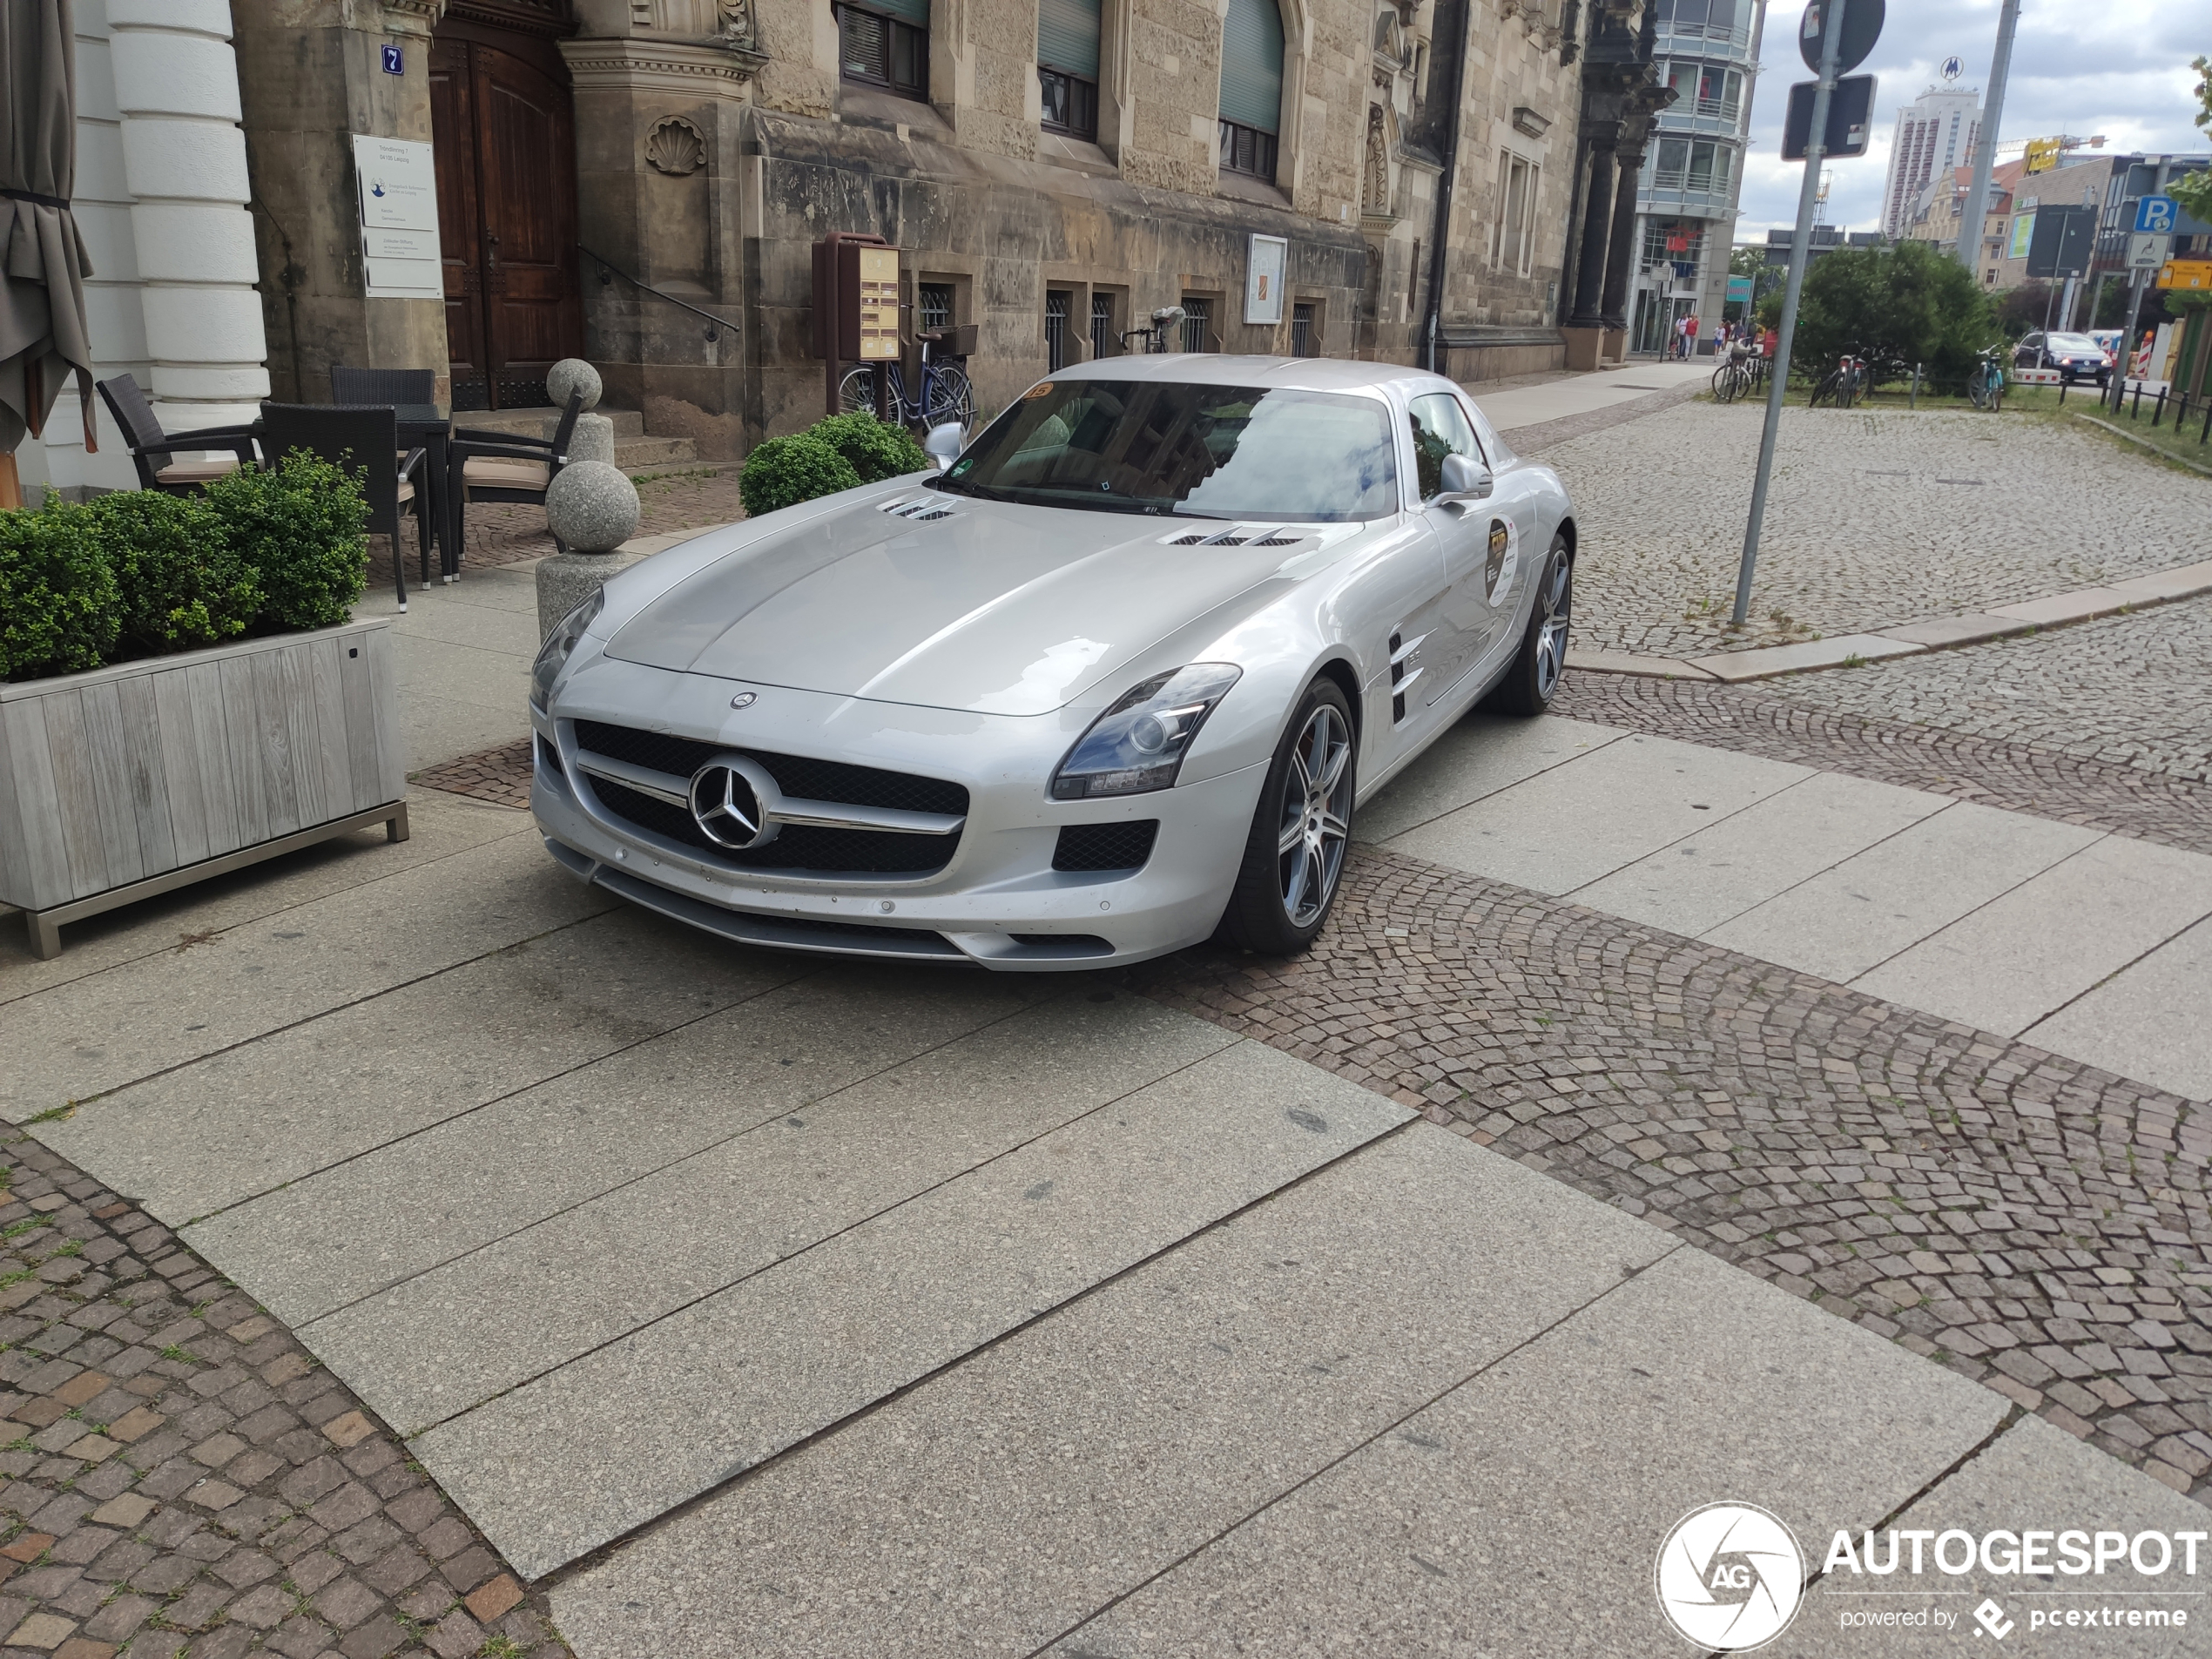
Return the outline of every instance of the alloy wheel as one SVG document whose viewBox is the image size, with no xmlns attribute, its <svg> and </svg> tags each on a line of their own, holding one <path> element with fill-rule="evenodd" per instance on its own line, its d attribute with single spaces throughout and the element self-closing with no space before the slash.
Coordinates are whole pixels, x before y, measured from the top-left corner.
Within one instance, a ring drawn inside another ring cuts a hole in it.
<svg viewBox="0 0 2212 1659">
<path fill-rule="evenodd" d="M 1348 839 L 1352 752 L 1349 729 L 1336 708 L 1324 705 L 1314 709 L 1294 745 L 1285 781 L 1278 845 L 1278 890 L 1285 914 L 1295 927 L 1310 927 L 1325 911 L 1339 877 Z"/>
<path fill-rule="evenodd" d="M 1555 689 L 1563 671 L 1570 624 L 1572 566 L 1564 556 L 1554 556 L 1538 600 L 1538 634 L 1535 649 L 1534 674 L 1539 698 L 1548 701 Z"/>
</svg>

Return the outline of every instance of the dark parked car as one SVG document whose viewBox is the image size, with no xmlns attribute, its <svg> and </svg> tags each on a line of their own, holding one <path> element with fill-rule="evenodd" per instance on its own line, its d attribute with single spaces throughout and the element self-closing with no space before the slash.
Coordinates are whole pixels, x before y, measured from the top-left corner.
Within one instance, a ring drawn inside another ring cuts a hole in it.
<svg viewBox="0 0 2212 1659">
<path fill-rule="evenodd" d="M 2017 368 L 2058 369 L 2067 384 L 2093 378 L 2100 387 L 2109 385 L 2113 361 L 2096 341 L 2086 334 L 2037 332 L 2026 335 L 2016 348 L 2014 363 Z"/>
</svg>

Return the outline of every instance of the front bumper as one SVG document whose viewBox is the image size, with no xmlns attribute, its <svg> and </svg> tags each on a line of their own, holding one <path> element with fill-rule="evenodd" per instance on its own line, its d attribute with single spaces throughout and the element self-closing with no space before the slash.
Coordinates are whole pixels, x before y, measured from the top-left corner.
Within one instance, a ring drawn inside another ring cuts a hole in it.
<svg viewBox="0 0 2212 1659">
<path fill-rule="evenodd" d="M 574 874 L 647 908 L 738 942 L 784 949 L 905 961 L 971 961 L 996 970 L 1072 971 L 1140 961 L 1204 941 L 1215 929 L 1240 865 L 1265 766 L 1251 767 L 1153 793 L 1106 800 L 1055 802 L 1044 792 L 1051 770 L 1072 740 L 1060 719 L 981 716 L 765 687 L 601 659 L 561 685 L 550 712 L 531 710 L 536 741 L 531 808 L 553 856 Z M 815 757 L 944 779 L 967 786 L 970 806 L 956 850 L 943 868 L 926 874 L 785 873 L 747 868 L 648 830 L 609 810 L 577 763 L 576 721 L 600 720 L 752 751 Z M 1160 823 L 1149 860 L 1136 871 L 1062 872 L 1050 867 L 1062 826 L 1150 819 Z M 759 702 L 738 715 L 729 709 L 733 692 L 755 690 Z"/>
</svg>

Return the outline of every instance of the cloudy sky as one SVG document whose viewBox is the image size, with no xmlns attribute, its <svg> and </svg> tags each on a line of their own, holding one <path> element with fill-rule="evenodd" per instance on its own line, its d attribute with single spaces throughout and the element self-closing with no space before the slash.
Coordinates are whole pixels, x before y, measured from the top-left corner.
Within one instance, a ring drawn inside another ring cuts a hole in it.
<svg viewBox="0 0 2212 1659">
<path fill-rule="evenodd" d="M 2069 134 L 2107 136 L 2107 152 L 2205 152 L 2209 145 L 2193 124 L 2191 57 L 2212 51 L 2212 29 L 2191 0 L 2022 0 L 1999 140 Z M 1877 229 L 1891 136 L 1898 110 L 1937 82 L 1939 64 L 1953 53 L 1966 64 L 1960 88 L 1985 86 L 1995 38 L 1999 0 L 1889 0 L 1884 36 L 1860 71 L 1878 77 L 1874 144 L 1864 158 L 1832 163 L 1826 221 L 1854 229 Z M 1757 239 L 1768 227 L 1793 225 L 1803 165 L 1778 161 L 1780 132 L 1790 82 L 1811 78 L 1798 55 L 1795 36 L 1804 0 L 1774 0 L 1769 9 L 1737 232 L 1738 239 Z"/>
</svg>

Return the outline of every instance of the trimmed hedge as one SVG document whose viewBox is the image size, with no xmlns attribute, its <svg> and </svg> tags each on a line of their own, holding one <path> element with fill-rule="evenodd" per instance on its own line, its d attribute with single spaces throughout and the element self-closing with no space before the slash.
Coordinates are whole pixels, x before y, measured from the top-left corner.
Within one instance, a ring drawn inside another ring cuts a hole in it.
<svg viewBox="0 0 2212 1659">
<path fill-rule="evenodd" d="M 770 439 L 755 448 L 748 457 L 739 482 L 740 499 L 749 516 L 758 516 L 779 509 L 861 485 L 863 481 L 853 465 L 835 448 L 810 432 Z"/>
<path fill-rule="evenodd" d="M 329 464 L 297 452 L 266 471 L 246 467 L 192 498 L 154 491 L 117 492 L 77 505 L 51 494 L 39 509 L 0 510 L 0 677 L 15 681 L 82 671 L 110 663 L 217 644 L 242 635 L 315 629 L 345 622 L 366 586 L 368 509 L 357 480 Z"/>
<path fill-rule="evenodd" d="M 748 515 L 752 516 L 845 489 L 929 469 L 931 459 L 903 426 L 878 421 L 871 412 L 857 411 L 824 418 L 802 433 L 765 441 L 750 454 L 740 478 L 740 496 Z"/>
</svg>

